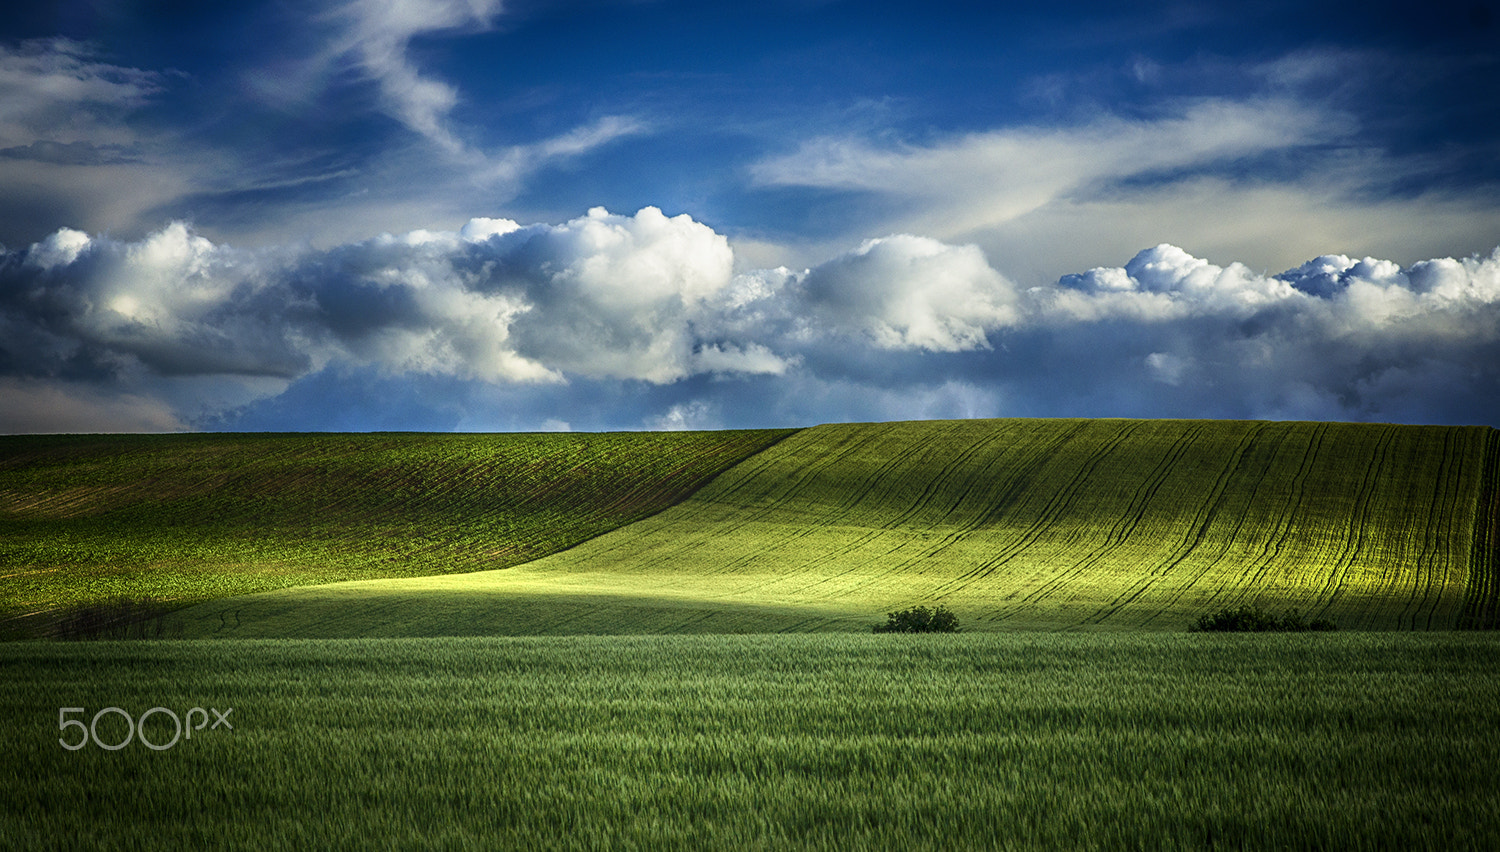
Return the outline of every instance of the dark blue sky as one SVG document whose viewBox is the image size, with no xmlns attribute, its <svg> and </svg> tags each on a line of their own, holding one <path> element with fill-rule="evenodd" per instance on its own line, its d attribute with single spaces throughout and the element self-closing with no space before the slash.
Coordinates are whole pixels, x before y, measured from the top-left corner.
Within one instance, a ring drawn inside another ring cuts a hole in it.
<svg viewBox="0 0 1500 852">
<path fill-rule="evenodd" d="M 494 0 L 332 0 L 326 3 L 69 2 L 10 14 L 0 26 L 0 381 L 10 403 L 0 429 L 319 428 L 491 429 L 778 425 L 857 418 L 1020 415 L 1230 416 L 1500 422 L 1495 398 L 1500 207 L 1500 7 L 1495 3 L 1057 3 L 1028 6 L 927 2 L 498 2 Z M 1323 256 L 1323 279 L 1280 274 Z"/>
</svg>

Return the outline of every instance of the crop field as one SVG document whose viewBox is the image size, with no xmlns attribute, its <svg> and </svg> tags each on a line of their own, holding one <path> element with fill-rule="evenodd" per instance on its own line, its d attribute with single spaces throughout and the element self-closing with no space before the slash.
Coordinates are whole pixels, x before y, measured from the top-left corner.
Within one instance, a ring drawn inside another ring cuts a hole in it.
<svg viewBox="0 0 1500 852">
<path fill-rule="evenodd" d="M 41 632 L 51 615 L 63 608 L 126 596 L 180 604 L 258 591 L 368 577 L 412 576 L 508 567 L 563 548 L 650 514 L 682 498 L 719 472 L 790 433 L 786 430 L 659 433 L 453 435 L 401 434 L 333 434 L 54 436 L 0 436 L 0 636 Z"/>
<path fill-rule="evenodd" d="M 1244 603 L 1334 620 L 1342 629 L 1438 630 L 1496 624 L 1497 432 L 1490 428 L 1282 422 L 1016 419 L 832 425 L 803 429 L 726 471 L 684 501 L 631 525 L 506 571 L 328 585 L 207 604 L 185 612 L 188 636 L 386 636 L 867 630 L 884 612 L 917 603 L 947 604 L 970 630 L 1182 630 L 1201 613 Z"/>
<path fill-rule="evenodd" d="M 1500 637 L 1493 633 L 1343 633 L 1314 635 L 1030 634 L 578 637 L 285 641 L 226 640 L 0 644 L 0 844 L 12 848 L 278 848 L 1003 849 L 1493 849 L 1500 845 Z M 194 706 L 191 738 L 176 737 Z"/>
<path fill-rule="evenodd" d="M 1500 627 L 1500 431 L 1484 428 L 1206 421 L 994 420 L 832 425 L 774 432 L 565 435 L 206 435 L 0 438 L 0 607 L 23 634 L 61 607 L 129 594 L 194 604 L 168 617 L 185 640 L 0 643 L 0 847 L 29 848 L 893 848 L 1099 849 L 1500 848 L 1500 633 L 1451 629 Z M 1338 621 L 1336 634 L 1185 634 L 1197 615 L 1243 602 Z M 921 602 L 953 608 L 966 632 L 955 635 L 871 635 L 884 612 Z"/>
<path fill-rule="evenodd" d="M 1469 591 L 1458 627 L 1465 629 L 1500 629 L 1500 430 L 1492 430 L 1488 437 L 1478 505 Z"/>
</svg>

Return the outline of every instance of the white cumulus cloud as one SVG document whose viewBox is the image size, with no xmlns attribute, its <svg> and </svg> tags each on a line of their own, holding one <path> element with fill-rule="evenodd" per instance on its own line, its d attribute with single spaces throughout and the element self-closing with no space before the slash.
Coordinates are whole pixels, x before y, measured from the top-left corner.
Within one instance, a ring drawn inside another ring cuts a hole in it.
<svg viewBox="0 0 1500 852">
<path fill-rule="evenodd" d="M 987 347 L 987 332 L 1017 321 L 1013 286 L 989 265 L 981 251 L 972 245 L 952 246 L 931 238 L 901 234 L 867 241 L 855 250 L 820 265 L 807 274 L 802 285 L 808 307 L 824 329 L 835 330 L 852 325 L 867 333 L 877 347 L 889 349 L 921 349 L 952 352 Z"/>
<path fill-rule="evenodd" d="M 131 244 L 64 228 L 24 251 L 6 253 L 1 266 L 7 285 L 0 307 L 18 342 L 30 338 L 41 345 L 15 346 L 8 360 L 21 373 L 47 374 L 80 357 L 92 358 L 102 370 L 126 360 L 159 375 L 228 374 L 293 377 L 335 361 L 376 366 L 390 373 L 437 374 L 504 382 L 563 381 L 568 376 L 670 382 L 695 372 L 781 372 L 787 365 L 758 342 L 700 339 L 698 332 L 716 327 L 713 303 L 731 285 L 733 256 L 725 237 L 683 215 L 671 217 L 650 206 L 629 217 L 596 208 L 567 223 L 523 226 L 504 219 L 473 218 L 460 232 L 422 231 L 382 236 L 321 251 L 304 248 L 249 251 L 215 244 L 178 222 Z"/>
<path fill-rule="evenodd" d="M 739 270 L 729 240 L 700 221 L 648 207 L 626 216 L 599 208 L 555 225 L 476 216 L 458 231 L 420 230 L 319 249 L 302 246 L 249 250 L 218 244 L 177 222 L 132 243 L 64 228 L 24 250 L 0 252 L 0 380 L 31 413 L 3 420 L 14 430 L 108 416 L 146 428 L 190 425 L 315 382 L 315 405 L 338 406 L 339 376 L 361 376 L 368 387 L 469 388 L 443 409 L 444 422 L 483 423 L 467 410 L 489 398 L 520 400 L 504 417 L 515 428 L 595 427 L 594 405 L 636 411 L 627 425 L 675 428 L 917 416 L 1177 416 L 1469 422 L 1500 421 L 1500 255 L 1433 259 L 1405 266 L 1376 258 L 1327 253 L 1276 275 L 1212 261 L 1169 243 L 1142 250 L 1123 265 L 1097 267 L 1023 290 L 996 270 L 979 247 L 903 233 L 869 240 L 811 267 Z"/>
</svg>

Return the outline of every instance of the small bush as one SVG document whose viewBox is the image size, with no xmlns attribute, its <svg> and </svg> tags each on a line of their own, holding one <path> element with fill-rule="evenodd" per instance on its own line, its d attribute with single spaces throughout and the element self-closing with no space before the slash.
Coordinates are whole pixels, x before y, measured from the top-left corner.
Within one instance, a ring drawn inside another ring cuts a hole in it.
<svg viewBox="0 0 1500 852">
<path fill-rule="evenodd" d="M 872 630 L 876 633 L 917 633 L 940 632 L 959 632 L 958 622 L 953 612 L 940 605 L 934 611 L 920 605 L 898 612 L 889 612 L 886 624 L 873 626 Z"/>
<path fill-rule="evenodd" d="M 1225 608 L 1214 614 L 1202 616 L 1189 629 L 1194 632 L 1256 632 L 1279 631 L 1283 632 L 1330 631 L 1338 629 L 1333 622 L 1323 619 L 1308 621 L 1294 609 L 1283 615 L 1276 615 L 1248 605 L 1243 605 L 1237 608 Z"/>
</svg>

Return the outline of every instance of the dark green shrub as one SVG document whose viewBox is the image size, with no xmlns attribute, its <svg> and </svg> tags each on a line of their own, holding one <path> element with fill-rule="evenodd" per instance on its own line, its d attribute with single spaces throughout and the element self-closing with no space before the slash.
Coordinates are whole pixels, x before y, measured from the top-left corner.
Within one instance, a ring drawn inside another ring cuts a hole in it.
<svg viewBox="0 0 1500 852">
<path fill-rule="evenodd" d="M 917 606 L 902 611 L 888 613 L 888 621 L 882 625 L 876 625 L 872 628 L 874 633 L 916 633 L 939 632 L 959 632 L 958 622 L 953 612 L 940 605 L 934 610 L 930 610 L 923 606 Z"/>
<path fill-rule="evenodd" d="M 1314 631 L 1330 631 L 1338 629 L 1334 623 L 1325 619 L 1308 621 L 1294 609 L 1283 615 L 1277 615 L 1249 605 L 1242 605 L 1237 608 L 1225 608 L 1213 614 L 1201 616 L 1189 629 L 1194 632 L 1257 632 L 1276 631 L 1291 632 Z"/>
</svg>

